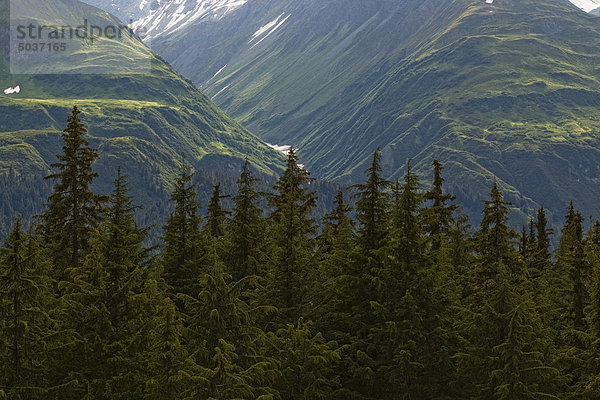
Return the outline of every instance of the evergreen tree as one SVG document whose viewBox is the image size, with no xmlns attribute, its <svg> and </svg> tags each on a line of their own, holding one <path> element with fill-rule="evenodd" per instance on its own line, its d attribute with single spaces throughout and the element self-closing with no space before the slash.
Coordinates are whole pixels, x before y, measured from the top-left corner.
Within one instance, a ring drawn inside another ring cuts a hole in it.
<svg viewBox="0 0 600 400">
<path fill-rule="evenodd" d="M 588 282 L 589 274 L 588 266 L 585 259 L 585 247 L 583 229 L 583 218 L 579 212 L 576 212 L 571 201 L 565 224 L 562 231 L 557 258 L 559 267 L 562 271 L 566 280 L 566 290 L 568 302 L 568 315 L 569 327 L 580 331 L 584 331 L 586 327 L 585 318 L 585 309 L 588 303 L 589 296 L 587 292 L 586 282 Z"/>
<path fill-rule="evenodd" d="M 596 221 L 594 225 L 587 235 L 586 248 L 586 262 L 590 267 L 591 273 L 590 286 L 589 290 L 591 303 L 590 307 L 589 320 L 592 334 L 596 337 L 600 339 L 600 221 Z"/>
<path fill-rule="evenodd" d="M 0 360 L 0 385 L 9 399 L 39 399 L 48 387 L 48 358 L 52 356 L 51 348 L 56 345 L 52 337 L 52 320 L 47 310 L 50 304 L 51 289 L 43 276 L 48 273 L 48 266 L 41 256 L 40 250 L 35 238 L 29 237 L 22 231 L 22 220 L 18 217 L 11 232 L 0 251 Z"/>
<path fill-rule="evenodd" d="M 327 334 L 328 338 L 347 340 L 347 333 L 351 331 L 351 305 L 355 297 L 355 293 L 352 288 L 357 283 L 351 267 L 354 242 L 353 222 L 349 216 L 350 206 L 345 202 L 343 192 L 339 189 L 334 202 L 335 208 L 322 219 L 323 230 L 318 239 L 317 257 L 318 261 L 318 273 L 311 292 L 310 302 L 311 308 L 305 312 L 313 317 L 317 329 Z"/>
<path fill-rule="evenodd" d="M 274 333 L 269 333 L 269 342 L 271 346 L 271 353 L 273 358 L 279 360 L 279 368 L 280 374 L 274 383 L 274 387 L 277 391 L 277 398 L 284 400 L 305 400 L 333 398 L 336 389 L 338 385 L 335 379 L 333 367 L 339 359 L 339 355 L 335 348 L 335 343 L 327 343 L 321 333 L 314 335 L 311 331 L 311 324 L 300 321 L 295 324 L 280 328 Z"/>
<path fill-rule="evenodd" d="M 44 233 L 47 237 L 48 246 L 51 251 L 58 279 L 64 279 L 66 269 L 78 267 L 89 250 L 89 244 L 92 233 L 96 230 L 101 221 L 101 210 L 105 197 L 94 194 L 89 187 L 98 175 L 93 172 L 92 165 L 99 157 L 97 150 L 90 147 L 89 143 L 85 136 L 87 131 L 79 117 L 81 113 L 75 105 L 72 111 L 72 115 L 68 117 L 68 124 L 62 135 L 64 143 L 62 155 L 57 156 L 60 162 L 50 165 L 59 171 L 45 178 L 57 181 L 52 194 L 48 200 L 48 208 L 42 217 Z"/>
<path fill-rule="evenodd" d="M 142 397 L 146 377 L 143 373 L 142 361 L 150 346 L 148 339 L 156 321 L 155 305 L 161 302 L 160 294 L 156 289 L 156 283 L 149 278 L 147 264 L 147 255 L 142 246 L 146 232 L 135 225 L 134 214 L 136 209 L 127 193 L 127 182 L 119 170 L 104 222 L 91 242 L 92 248 L 81 267 L 72 269 L 70 282 L 64 284 L 64 297 L 63 325 L 76 332 L 80 340 L 61 361 L 69 377 L 77 378 L 82 385 L 67 398 L 129 399 Z"/>
<path fill-rule="evenodd" d="M 287 168 L 274 187 L 275 192 L 269 196 L 269 203 L 272 208 L 272 212 L 270 216 L 271 226 L 271 234 L 275 248 L 272 261 L 269 286 L 274 304 L 279 308 L 285 321 L 294 322 L 299 316 L 299 310 L 305 295 L 307 285 L 314 270 L 313 258 L 315 225 L 311 215 L 316 204 L 316 195 L 308 187 L 314 179 L 309 177 L 309 173 L 298 165 L 298 159 L 293 148 L 288 152 Z"/>
<path fill-rule="evenodd" d="M 495 183 L 490 194 L 490 199 L 485 202 L 480 230 L 476 234 L 476 246 L 477 256 L 471 274 L 468 291 L 463 303 L 466 308 L 464 320 L 459 326 L 466 341 L 463 345 L 463 351 L 459 352 L 458 358 L 462 382 L 467 391 L 465 395 L 483 399 L 493 398 L 495 384 L 490 384 L 491 373 L 499 366 L 491 350 L 502 344 L 506 336 L 506 321 L 505 316 L 510 314 L 515 301 L 507 289 L 510 285 L 502 285 L 504 278 L 523 271 L 518 266 L 518 254 L 513 245 L 516 234 L 507 224 L 510 203 L 503 201 L 503 195 Z"/>
<path fill-rule="evenodd" d="M 208 235 L 214 238 L 222 238 L 225 234 L 225 229 L 227 217 L 230 213 L 223 209 L 221 205 L 221 199 L 231 197 L 226 195 L 222 195 L 220 190 L 221 184 L 219 183 L 214 186 L 213 192 L 208 207 L 208 214 L 206 218 L 207 222 L 205 228 Z"/>
<path fill-rule="evenodd" d="M 431 203 L 427 213 L 426 227 L 425 230 L 432 238 L 432 250 L 438 250 L 441 246 L 441 240 L 448 235 L 454 222 L 454 214 L 459 207 L 452 203 L 457 197 L 444 193 L 443 186 L 444 179 L 441 174 L 443 168 L 440 162 L 435 158 L 432 164 L 434 168 L 434 176 L 432 188 L 425 194 L 424 199 Z"/>
<path fill-rule="evenodd" d="M 409 399 L 441 397 L 447 393 L 450 374 L 453 369 L 448 352 L 449 338 L 439 316 L 445 311 L 442 299 L 447 296 L 435 292 L 433 284 L 438 272 L 427 255 L 430 238 L 423 231 L 425 212 L 421 209 L 424 197 L 419 191 L 419 181 L 409 162 L 403 185 L 394 187 L 394 199 L 391 230 L 380 251 L 383 268 L 377 277 L 378 297 L 371 304 L 379 321 L 371 330 L 370 341 L 373 345 L 370 354 L 377 365 L 375 383 L 373 389 L 376 398 L 391 398 L 395 396 Z"/>
<path fill-rule="evenodd" d="M 590 375 L 589 382 L 586 386 L 586 391 L 590 398 L 594 398 L 600 396 L 600 221 L 597 221 L 587 234 L 586 249 L 586 261 L 590 267 L 591 275 L 589 290 L 590 296 L 590 303 L 588 315 L 588 319 L 590 330 L 590 338 L 592 345 L 588 347 L 590 363 Z"/>
<path fill-rule="evenodd" d="M 553 233 L 552 229 L 549 229 L 545 211 L 543 206 L 538 209 L 536 224 L 535 222 L 535 227 L 537 234 L 536 242 L 537 244 L 537 251 L 535 255 L 536 261 L 536 269 L 542 273 L 551 267 L 551 263 L 552 255 L 550 251 L 550 237 Z"/>
<path fill-rule="evenodd" d="M 151 346 L 144 356 L 144 363 L 148 378 L 145 383 L 144 399 L 151 400 L 178 400 L 184 398 L 189 392 L 189 388 L 199 384 L 207 386 L 207 371 L 196 364 L 183 343 L 184 328 L 182 319 L 179 315 L 174 304 L 170 298 L 164 298 L 162 303 L 158 305 L 156 327 L 152 331 Z"/>
<path fill-rule="evenodd" d="M 207 272 L 201 277 L 199 297 L 195 298 L 184 295 L 180 295 L 186 306 L 189 327 L 186 335 L 191 347 L 194 351 L 193 355 L 197 364 L 204 368 L 206 377 L 192 388 L 193 398 L 234 399 L 246 399 L 255 398 L 273 393 L 270 387 L 275 375 L 275 364 L 265 354 L 266 336 L 256 322 L 264 308 L 250 306 L 245 300 L 253 296 L 248 287 L 255 285 L 252 277 L 247 277 L 235 283 L 225 271 L 224 265 L 218 257 L 215 239 L 211 239 L 211 250 L 206 258 Z"/>
<path fill-rule="evenodd" d="M 239 192 L 233 197 L 234 209 L 233 214 L 228 224 L 227 249 L 225 253 L 225 259 L 234 280 L 238 280 L 250 275 L 264 276 L 265 272 L 263 265 L 266 260 L 265 240 L 266 234 L 266 224 L 262 217 L 263 212 L 258 203 L 261 195 L 255 189 L 257 179 L 252 176 L 247 158 L 237 184 Z"/>
<path fill-rule="evenodd" d="M 506 270 L 501 270 L 498 277 L 497 291 L 492 299 L 492 311 L 498 322 L 503 336 L 501 342 L 494 347 L 490 359 L 492 366 L 489 382 L 489 388 L 484 388 L 483 393 L 493 393 L 493 398 L 501 400 L 534 399 L 560 399 L 556 395 L 558 388 L 557 381 L 558 371 L 550 366 L 544 353 L 547 352 L 549 339 L 542 329 L 533 304 L 526 293 L 523 297 L 516 292 L 520 286 L 518 282 L 511 281 L 510 273 Z"/>
<path fill-rule="evenodd" d="M 175 209 L 164 228 L 165 232 L 164 241 L 163 263 L 164 277 L 166 283 L 172 296 L 182 292 L 191 295 L 197 292 L 196 283 L 202 272 L 197 269 L 202 253 L 202 242 L 200 236 L 200 218 L 198 214 L 199 205 L 196 199 L 196 193 L 195 186 L 192 182 L 193 175 L 190 166 L 185 164 L 185 159 L 180 168 L 180 173 L 175 182 L 175 188 L 171 195 L 171 201 L 175 202 Z"/>
<path fill-rule="evenodd" d="M 477 251 L 479 258 L 479 268 L 477 272 L 479 276 L 479 282 L 484 285 L 486 281 L 495 279 L 498 271 L 497 268 L 500 262 L 510 268 L 517 268 L 515 248 L 513 246 L 513 241 L 517 236 L 515 232 L 511 229 L 507 225 L 510 202 L 504 201 L 502 194 L 495 182 L 490 195 L 490 200 L 486 200 L 480 230 L 477 234 Z"/>
<path fill-rule="evenodd" d="M 364 252 L 368 253 L 379 248 L 386 235 L 387 231 L 389 211 L 389 195 L 386 190 L 390 187 L 390 182 L 381 177 L 381 155 L 379 150 L 374 153 L 371 166 L 366 170 L 367 182 L 350 187 L 358 192 L 353 197 L 357 199 L 356 206 L 357 213 L 356 217 L 360 224 L 358 232 L 358 243 Z"/>
</svg>

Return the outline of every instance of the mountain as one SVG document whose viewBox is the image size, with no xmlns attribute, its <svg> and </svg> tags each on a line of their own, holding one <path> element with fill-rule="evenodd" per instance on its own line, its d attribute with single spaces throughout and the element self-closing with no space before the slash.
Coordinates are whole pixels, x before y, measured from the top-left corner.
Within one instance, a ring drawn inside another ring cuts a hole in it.
<svg viewBox="0 0 600 400">
<path fill-rule="evenodd" d="M 600 215 L 600 182 L 597 177 L 600 170 L 599 129 L 600 81 L 599 19 L 562 0 L 333 0 L 325 2 L 314 0 L 251 0 L 223 17 L 199 20 L 174 31 L 152 36 L 152 47 L 179 71 L 199 85 L 222 108 L 257 135 L 273 144 L 298 146 L 306 167 L 320 178 L 345 182 L 358 180 L 375 150 L 382 148 L 387 176 L 394 179 L 403 173 L 408 159 L 427 177 L 434 156 L 446 164 L 447 183 L 476 214 L 492 183 L 496 180 L 520 213 L 520 223 L 541 204 L 547 206 L 558 224 L 570 199 L 587 214 Z M 199 2 L 177 2 L 182 6 Z"/>
<path fill-rule="evenodd" d="M 85 0 L 84 2 L 106 11 L 114 15 L 124 22 L 129 23 L 143 18 L 158 9 L 165 0 L 89 0 Z"/>
<path fill-rule="evenodd" d="M 191 83 L 180 76 L 161 58 L 147 49 L 138 39 L 132 36 L 121 41 L 102 39 L 82 41 L 73 53 L 63 52 L 28 66 L 38 74 L 10 74 L 9 47 L 8 0 L 0 0 L 0 177 L 18 177 L 43 175 L 61 151 L 60 135 L 73 104 L 83 111 L 82 118 L 88 129 L 92 145 L 101 151 L 101 159 L 95 167 L 102 174 L 97 186 L 102 193 L 109 191 L 117 166 L 121 165 L 133 184 L 138 201 L 146 205 L 165 200 L 165 191 L 169 191 L 183 153 L 189 162 L 198 169 L 237 176 L 246 155 L 259 173 L 271 176 L 282 170 L 284 157 L 226 115 Z M 30 9 L 33 16 L 68 14 L 75 20 L 119 26 L 119 21 L 108 13 L 74 0 L 37 0 L 32 3 L 22 3 L 25 10 Z M 44 199 L 29 198 L 10 205 L 0 195 L 0 210 L 19 211 L 18 204 L 41 203 Z M 143 67 L 143 63 L 127 67 L 131 60 L 142 59 L 148 57 L 149 71 L 130 71 L 131 67 Z M 23 59 L 13 54 L 13 68 L 21 66 Z M 44 67 L 61 73 L 42 74 Z M 34 54 L 25 60 L 36 61 Z"/>
<path fill-rule="evenodd" d="M 591 13 L 595 15 L 600 15 L 600 0 L 567 0 L 569 1 L 576 6 L 582 9 L 583 11 Z"/>
</svg>

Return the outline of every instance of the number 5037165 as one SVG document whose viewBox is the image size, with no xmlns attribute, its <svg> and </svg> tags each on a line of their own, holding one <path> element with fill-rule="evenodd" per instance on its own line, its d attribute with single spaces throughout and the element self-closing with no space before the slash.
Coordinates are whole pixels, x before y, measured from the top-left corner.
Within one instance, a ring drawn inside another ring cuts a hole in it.
<svg viewBox="0 0 600 400">
<path fill-rule="evenodd" d="M 67 49 L 66 43 L 47 43 L 43 42 L 41 43 L 18 43 L 18 52 L 52 52 L 66 51 Z"/>
</svg>

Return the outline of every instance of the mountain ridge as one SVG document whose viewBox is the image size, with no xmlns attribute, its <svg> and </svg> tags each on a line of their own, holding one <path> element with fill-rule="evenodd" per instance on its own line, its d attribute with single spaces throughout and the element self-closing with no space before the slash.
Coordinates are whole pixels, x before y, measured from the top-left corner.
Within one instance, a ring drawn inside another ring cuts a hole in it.
<svg viewBox="0 0 600 400">
<path fill-rule="evenodd" d="M 308 0 L 301 2 L 252 0 L 216 23 L 201 23 L 171 35 L 153 38 L 153 47 L 245 126 L 271 144 L 298 146 L 302 160 L 317 177 L 345 182 L 357 181 L 368 164 L 373 151 L 381 147 L 387 176 L 394 179 L 402 174 L 408 159 L 427 177 L 433 156 L 447 165 L 448 183 L 468 204 L 478 205 L 495 179 L 519 211 L 521 223 L 542 203 L 552 212 L 556 224 L 572 197 L 585 213 L 599 213 L 595 200 L 600 193 L 594 174 L 599 164 L 596 109 L 600 88 L 597 77 L 598 51 L 593 44 L 600 36 L 597 19 L 565 1 L 495 0 L 491 5 L 481 0 L 406 1 L 333 1 L 325 3 Z M 251 38 L 263 28 L 265 38 L 258 44 Z M 275 31 L 270 23 L 289 16 Z"/>
<path fill-rule="evenodd" d="M 132 182 L 136 182 L 133 193 L 141 204 L 151 208 L 155 203 L 164 201 L 171 187 L 184 153 L 187 161 L 196 169 L 234 175 L 239 173 L 245 157 L 249 159 L 255 171 L 262 176 L 273 176 L 283 169 L 284 157 L 230 118 L 191 83 L 176 73 L 160 56 L 152 53 L 152 74 L 91 74 L 11 75 L 8 57 L 8 0 L 0 0 L 1 31 L 0 36 L 0 176 L 38 176 L 48 172 L 62 146 L 60 136 L 73 105 L 77 105 L 83 113 L 82 119 L 89 131 L 89 141 L 101 152 L 101 158 L 95 166 L 101 177 L 96 183 L 97 191 L 109 193 L 117 166 L 121 166 Z M 86 12 L 115 23 L 119 22 L 104 12 L 87 5 Z M 17 204 L 0 204 L 0 209 L 14 209 L 14 213 L 24 213 Z M 2 89 L 20 87 L 19 93 L 3 94 Z M 100 52 L 101 48 L 88 47 L 90 55 L 86 60 L 94 60 L 93 52 Z M 144 45 L 131 42 L 129 52 L 137 51 L 136 46 Z"/>
</svg>

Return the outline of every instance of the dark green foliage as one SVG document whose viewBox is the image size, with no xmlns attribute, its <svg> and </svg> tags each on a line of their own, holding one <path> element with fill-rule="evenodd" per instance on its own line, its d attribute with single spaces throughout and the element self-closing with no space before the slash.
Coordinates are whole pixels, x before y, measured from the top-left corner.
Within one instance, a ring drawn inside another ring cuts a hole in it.
<svg viewBox="0 0 600 400">
<path fill-rule="evenodd" d="M 195 187 L 192 183 L 193 174 L 189 165 L 185 164 L 185 159 L 180 166 L 180 174 L 175 182 L 175 186 L 170 199 L 175 203 L 175 208 L 164 228 L 165 232 L 164 241 L 163 263 L 164 277 L 169 289 L 172 294 L 181 293 L 192 295 L 197 292 L 196 281 L 200 273 L 198 262 L 201 255 L 201 249 L 200 224 L 201 218 L 198 214 L 199 205 L 197 201 Z"/>
<path fill-rule="evenodd" d="M 279 368 L 280 374 L 274 385 L 279 397 L 283 400 L 295 400 L 326 399 L 331 398 L 337 385 L 334 378 L 335 377 L 332 367 L 339 358 L 338 352 L 334 350 L 335 344 L 326 342 L 325 338 L 320 333 L 315 335 L 311 332 L 310 325 L 301 321 L 294 325 L 289 325 L 269 334 L 270 352 L 275 359 L 279 360 Z"/>
<path fill-rule="evenodd" d="M 48 276 L 50 272 L 49 263 L 45 259 L 37 239 L 23 232 L 21 219 L 17 218 L 11 233 L 0 250 L 0 360 L 0 385 L 10 399 L 24 399 L 37 398 L 48 389 L 48 370 L 50 366 L 48 359 L 54 355 L 52 349 L 56 344 L 52 336 L 52 328 L 53 322 L 48 311 L 52 298 L 51 288 Z"/>
<path fill-rule="evenodd" d="M 203 368 L 203 378 L 194 385 L 192 390 L 195 397 L 220 399 L 256 398 L 270 393 L 269 386 L 276 373 L 274 360 L 265 356 L 263 350 L 266 344 L 266 335 L 256 323 L 262 308 L 252 307 L 246 301 L 251 295 L 248 290 L 254 279 L 250 276 L 234 282 L 225 271 L 225 267 L 217 255 L 216 240 L 212 239 L 212 245 L 205 261 L 205 272 L 200 278 L 200 291 L 197 298 L 183 296 L 189 326 L 185 337 L 192 347 L 194 360 Z"/>
<path fill-rule="evenodd" d="M 65 278 L 64 271 L 68 269 L 80 266 L 82 260 L 90 249 L 90 240 L 92 232 L 96 229 L 101 221 L 101 208 L 105 197 L 94 194 L 90 189 L 91 184 L 98 174 L 93 172 L 92 165 L 99 157 L 97 150 L 90 147 L 85 135 L 87 131 L 79 117 L 81 113 L 75 105 L 68 119 L 68 126 L 63 132 L 62 137 L 64 142 L 63 154 L 58 156 L 59 162 L 50 165 L 59 171 L 46 177 L 57 181 L 51 195 L 48 200 L 48 208 L 42 217 L 44 233 L 47 239 L 59 280 Z"/>
<path fill-rule="evenodd" d="M 248 400 L 323 400 L 472 399 L 490 400 L 597 399 L 600 391 L 600 222 L 585 234 L 582 215 L 570 206 L 555 262 L 550 252 L 550 235 L 543 208 L 518 235 L 508 226 L 509 204 L 495 184 L 485 204 L 480 228 L 471 235 L 467 218 L 459 214 L 453 197 L 444 191 L 441 165 L 434 162 L 434 179 L 430 190 L 424 192 L 410 161 L 403 179 L 391 185 L 380 177 L 379 154 L 375 155 L 365 183 L 357 186 L 357 227 L 341 189 L 318 229 L 312 217 L 316 201 L 308 172 L 301 168 L 293 148 L 288 155 L 288 167 L 268 197 L 271 215 L 263 220 L 257 184 L 248 164 L 242 169 L 230 219 L 224 210 L 219 186 L 213 188 L 206 226 L 200 230 L 199 205 L 190 167 L 183 164 L 172 195 L 174 209 L 165 228 L 165 245 L 161 250 L 144 247 L 147 230 L 136 225 L 137 208 L 128 193 L 127 181 L 119 168 L 104 212 L 89 216 L 98 223 L 95 233 L 90 230 L 78 262 L 63 270 L 58 284 L 53 277 L 64 260 L 74 261 L 68 247 L 62 254 L 48 237 L 25 233 L 18 218 L 0 253 L 0 398 L 14 400 L 177 400 L 181 399 Z M 57 207 L 46 210 L 44 222 L 56 219 Z M 93 224 L 82 217 L 83 227 Z"/>
<path fill-rule="evenodd" d="M 293 322 L 300 316 L 299 311 L 306 294 L 307 287 L 314 265 L 313 251 L 315 246 L 313 236 L 316 230 L 312 214 L 316 201 L 315 193 L 309 189 L 309 185 L 314 179 L 310 178 L 308 172 L 299 165 L 295 150 L 291 148 L 288 154 L 287 168 L 274 187 L 274 193 L 269 196 L 269 202 L 272 212 L 269 218 L 271 234 L 274 248 L 269 274 L 269 287 L 272 292 L 273 299 L 282 313 L 285 322 Z"/>
<path fill-rule="evenodd" d="M 568 314 L 568 323 L 570 327 L 580 331 L 585 329 L 585 308 L 588 302 L 589 296 L 587 292 L 586 283 L 589 278 L 589 269 L 586 261 L 584 252 L 585 248 L 583 228 L 583 218 L 581 214 L 575 211 L 573 204 L 571 203 L 561 237 L 558 253 L 558 267 L 564 275 L 567 284 L 566 293 L 566 297 L 569 303 Z"/>
<path fill-rule="evenodd" d="M 389 206 L 389 194 L 385 191 L 391 184 L 381 176 L 382 170 L 381 165 L 381 153 L 378 151 L 373 154 L 373 160 L 370 168 L 366 170 L 367 179 L 365 183 L 356 185 L 352 187 L 358 192 L 354 195 L 357 200 L 356 204 L 357 218 L 360 224 L 358 232 L 358 244 L 367 254 L 376 249 L 379 248 L 386 234 L 388 224 Z"/>
<path fill-rule="evenodd" d="M 441 241 L 449 234 L 454 222 L 454 215 L 459 207 L 451 203 L 457 198 L 444 192 L 442 172 L 443 168 L 439 161 L 435 159 L 432 164 L 434 168 L 434 175 L 432 188 L 424 194 L 424 200 L 430 202 L 430 206 L 426 214 L 426 231 L 432 239 L 432 250 L 439 250 L 441 246 Z"/>
<path fill-rule="evenodd" d="M 214 187 L 212 195 L 207 208 L 206 224 L 204 229 L 211 238 L 222 238 L 225 234 L 225 230 L 227 217 L 230 213 L 224 210 L 221 205 L 221 200 L 231 196 L 223 195 L 221 193 L 221 184 L 217 183 Z"/>
<path fill-rule="evenodd" d="M 77 339 L 63 356 L 61 363 L 66 367 L 64 373 L 79 382 L 78 387 L 69 393 L 67 399 L 79 396 L 86 398 L 127 399 L 141 397 L 146 379 L 140 371 L 146 353 L 150 348 L 149 338 L 157 320 L 157 307 L 161 302 L 162 295 L 157 291 L 156 281 L 151 278 L 146 251 L 141 247 L 145 234 L 134 222 L 135 207 L 127 194 L 127 183 L 119 170 L 105 219 L 91 243 L 91 250 L 81 266 L 69 270 L 70 280 L 60 286 L 64 294 L 61 306 L 62 326 L 76 333 Z"/>
<path fill-rule="evenodd" d="M 237 280 L 250 275 L 257 275 L 264 276 L 266 272 L 264 266 L 266 258 L 265 250 L 266 228 L 266 223 L 262 218 L 263 212 L 259 205 L 260 196 L 256 189 L 257 179 L 253 177 L 249 167 L 249 163 L 246 159 L 242 173 L 238 181 L 238 193 L 232 198 L 235 206 L 232 217 L 228 224 L 227 248 L 225 259 L 233 279 Z"/>
</svg>

